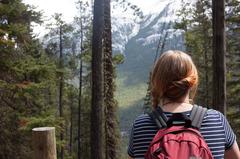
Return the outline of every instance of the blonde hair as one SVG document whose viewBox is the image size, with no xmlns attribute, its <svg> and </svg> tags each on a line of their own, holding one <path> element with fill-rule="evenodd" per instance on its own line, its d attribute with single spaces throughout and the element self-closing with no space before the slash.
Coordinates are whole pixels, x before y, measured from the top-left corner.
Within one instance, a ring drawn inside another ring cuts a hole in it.
<svg viewBox="0 0 240 159">
<path fill-rule="evenodd" d="M 173 102 L 177 102 L 190 91 L 190 98 L 194 98 L 196 91 L 198 83 L 198 73 L 196 67 L 191 58 L 189 55 L 181 51 L 169 50 L 161 55 L 157 62 L 156 62 L 152 72 L 151 81 L 151 90 L 153 106 L 155 108 L 157 107 L 161 100 L 166 99 L 167 99 Z"/>
</svg>

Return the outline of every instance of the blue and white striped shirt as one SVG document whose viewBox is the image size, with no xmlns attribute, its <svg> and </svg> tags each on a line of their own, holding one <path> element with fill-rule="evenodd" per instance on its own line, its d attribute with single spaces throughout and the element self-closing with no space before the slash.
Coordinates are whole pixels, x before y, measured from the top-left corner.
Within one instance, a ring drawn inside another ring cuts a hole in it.
<svg viewBox="0 0 240 159">
<path fill-rule="evenodd" d="M 209 109 L 205 115 L 200 129 L 200 132 L 204 138 L 210 149 L 213 155 L 214 159 L 223 159 L 224 157 L 224 151 L 232 146 L 233 144 L 236 139 L 236 137 L 231 128 L 227 120 L 223 114 L 215 110 L 211 109 Z M 156 133 L 157 133 L 158 129 L 154 121 L 146 114 L 142 114 L 136 119 L 133 125 L 132 130 L 130 137 L 128 149 L 128 153 L 132 158 L 137 159 L 143 159 L 146 152 L 152 140 Z M 168 112 L 165 112 L 165 114 L 168 118 L 172 116 L 172 113 Z M 191 111 L 187 111 L 189 112 L 183 112 L 188 116 L 190 116 Z"/>
</svg>

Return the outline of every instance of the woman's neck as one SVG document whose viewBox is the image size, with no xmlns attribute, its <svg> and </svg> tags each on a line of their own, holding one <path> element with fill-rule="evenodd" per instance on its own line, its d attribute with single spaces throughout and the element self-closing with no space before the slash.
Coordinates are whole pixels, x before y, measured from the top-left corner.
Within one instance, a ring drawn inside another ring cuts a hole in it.
<svg viewBox="0 0 240 159">
<path fill-rule="evenodd" d="M 161 106 L 162 109 L 167 112 L 171 112 L 175 113 L 180 112 L 190 111 L 191 110 L 193 106 L 190 102 L 189 97 L 187 94 L 186 96 L 176 101 L 172 101 L 168 99 L 163 99 L 160 106 Z"/>
</svg>

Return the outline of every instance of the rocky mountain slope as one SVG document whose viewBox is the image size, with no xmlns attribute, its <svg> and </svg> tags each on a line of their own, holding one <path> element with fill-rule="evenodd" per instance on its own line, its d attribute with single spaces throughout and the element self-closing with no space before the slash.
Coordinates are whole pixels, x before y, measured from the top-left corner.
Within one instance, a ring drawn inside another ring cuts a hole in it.
<svg viewBox="0 0 240 159">
<path fill-rule="evenodd" d="M 113 46 L 114 52 L 118 53 L 119 52 L 125 54 L 125 62 L 119 68 L 119 72 L 121 75 L 128 76 L 127 80 L 129 84 L 133 83 L 146 81 L 148 77 L 148 73 L 152 66 L 157 52 L 158 52 L 158 57 L 162 49 L 162 45 L 164 42 L 164 50 L 175 49 L 184 50 L 184 44 L 183 33 L 181 30 L 177 30 L 173 29 L 174 23 L 177 19 L 177 12 L 181 5 L 181 0 L 175 0 L 165 1 L 165 0 L 157 3 L 149 13 L 145 14 L 143 18 L 139 20 L 134 19 L 134 17 L 127 14 L 121 14 L 117 16 L 113 16 L 112 22 L 113 30 Z"/>
</svg>

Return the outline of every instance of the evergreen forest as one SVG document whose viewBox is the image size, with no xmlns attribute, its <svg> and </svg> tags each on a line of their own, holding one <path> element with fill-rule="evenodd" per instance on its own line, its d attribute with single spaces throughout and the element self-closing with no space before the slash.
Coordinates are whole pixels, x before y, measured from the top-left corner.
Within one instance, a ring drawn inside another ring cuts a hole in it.
<svg viewBox="0 0 240 159">
<path fill-rule="evenodd" d="M 205 107 L 215 109 L 223 113 L 227 118 L 239 140 L 240 133 L 240 0 L 194 0 L 177 0 L 178 4 L 173 0 L 159 0 L 160 7 L 156 14 L 146 15 L 140 5 L 131 0 L 76 0 L 74 4 L 77 11 L 71 22 L 64 21 L 64 13 L 54 13 L 48 21 L 44 15 L 44 10 L 40 11 L 36 6 L 30 4 L 25 0 L 0 0 L 0 159 L 34 159 L 33 129 L 41 127 L 55 127 L 56 157 L 50 159 L 123 159 L 128 158 L 127 149 L 132 124 L 138 115 L 151 111 L 152 105 L 150 89 L 150 79 L 152 66 L 157 59 L 164 51 L 177 49 L 188 53 L 192 58 L 198 68 L 200 81 L 194 102 Z M 131 19 L 117 17 L 116 10 L 121 10 L 122 14 L 126 13 Z M 36 26 L 45 27 L 40 36 L 36 31 Z M 163 20 L 171 14 L 175 14 L 173 20 Z"/>
</svg>

